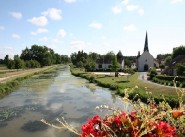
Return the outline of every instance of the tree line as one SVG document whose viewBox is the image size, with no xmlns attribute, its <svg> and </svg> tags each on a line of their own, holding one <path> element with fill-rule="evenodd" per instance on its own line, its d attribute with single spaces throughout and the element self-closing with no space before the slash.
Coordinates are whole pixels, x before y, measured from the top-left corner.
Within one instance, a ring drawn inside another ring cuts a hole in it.
<svg viewBox="0 0 185 137">
<path fill-rule="evenodd" d="M 47 46 L 32 45 L 30 49 L 26 47 L 26 49 L 22 50 L 22 52 L 19 57 L 19 55 L 14 55 L 14 58 L 12 59 L 9 58 L 9 55 L 6 55 L 4 59 L 0 61 L 1 64 L 5 64 L 9 69 L 15 69 L 32 68 L 36 68 L 41 67 L 48 66 L 56 64 L 63 64 L 70 63 L 70 58 L 66 55 L 59 55 L 59 54 L 54 52 L 53 49 L 46 47 Z"/>
</svg>

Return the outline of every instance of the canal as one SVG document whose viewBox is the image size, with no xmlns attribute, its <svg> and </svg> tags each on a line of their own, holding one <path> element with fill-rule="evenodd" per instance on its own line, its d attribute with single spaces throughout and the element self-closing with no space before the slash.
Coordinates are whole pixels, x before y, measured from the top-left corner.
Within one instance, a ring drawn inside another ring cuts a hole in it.
<svg viewBox="0 0 185 137">
<path fill-rule="evenodd" d="M 99 87 L 92 83 L 89 83 L 87 80 L 71 75 L 70 70 L 68 66 L 60 66 L 57 70 L 50 72 L 46 72 L 38 76 L 34 76 L 26 80 L 13 92 L 4 98 L 0 99 L 0 137 L 70 137 L 75 135 L 64 129 L 60 130 L 49 127 L 41 122 L 39 120 L 44 119 L 52 123 L 58 125 L 55 119 L 58 118 L 65 117 L 65 120 L 70 124 L 80 130 L 81 128 L 81 124 L 85 123 L 89 117 L 91 117 L 97 114 L 102 116 L 106 114 L 112 112 L 102 112 L 95 110 L 96 105 L 97 106 L 106 104 L 113 107 L 117 107 L 124 108 L 124 105 L 120 98 L 116 96 L 113 92 L 105 88 Z"/>
</svg>

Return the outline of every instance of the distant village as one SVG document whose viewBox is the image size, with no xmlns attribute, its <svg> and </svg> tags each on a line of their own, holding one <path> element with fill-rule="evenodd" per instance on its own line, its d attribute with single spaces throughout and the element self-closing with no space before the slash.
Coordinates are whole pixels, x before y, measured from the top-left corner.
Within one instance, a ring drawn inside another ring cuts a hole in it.
<svg viewBox="0 0 185 137">
<path fill-rule="evenodd" d="M 157 55 L 157 58 L 155 58 L 151 55 L 149 51 L 148 40 L 147 31 L 146 34 L 143 52 L 142 55 L 139 50 L 137 56 L 123 56 L 122 52 L 120 51 L 116 54 L 120 69 L 126 69 L 130 68 L 137 71 L 141 72 L 145 72 L 149 70 L 150 68 L 154 68 L 164 74 L 169 75 L 176 76 L 177 74 L 176 69 L 176 65 L 179 64 L 184 64 L 185 62 L 185 51 L 182 50 L 181 53 L 172 59 L 171 56 L 171 54 L 167 54 L 161 55 L 162 54 Z M 110 70 L 108 69 L 110 69 L 112 65 L 112 61 L 110 58 L 106 58 L 106 56 L 104 57 L 96 60 L 96 69 Z M 178 49 L 178 48 L 179 47 L 175 48 L 172 50 Z"/>
</svg>

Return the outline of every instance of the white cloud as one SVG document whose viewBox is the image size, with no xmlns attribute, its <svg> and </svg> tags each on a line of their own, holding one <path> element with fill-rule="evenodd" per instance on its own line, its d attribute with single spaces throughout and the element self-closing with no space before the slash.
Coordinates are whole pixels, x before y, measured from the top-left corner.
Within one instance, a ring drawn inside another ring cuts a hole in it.
<svg viewBox="0 0 185 137">
<path fill-rule="evenodd" d="M 129 1 L 130 0 L 124 0 L 121 2 L 125 5 L 127 5 Z"/>
<path fill-rule="evenodd" d="M 46 42 L 48 41 L 48 37 L 43 37 L 38 40 Z"/>
<path fill-rule="evenodd" d="M 66 33 L 64 29 L 60 29 L 57 34 L 57 36 L 62 37 L 62 38 L 66 36 Z"/>
<path fill-rule="evenodd" d="M 102 28 L 102 24 L 97 22 L 91 22 L 93 23 L 89 24 L 89 27 L 97 29 L 101 29 Z"/>
<path fill-rule="evenodd" d="M 37 26 L 43 26 L 47 25 L 48 21 L 48 20 L 45 16 L 42 16 L 38 17 L 33 17 L 33 18 L 28 20 L 28 22 L 29 22 Z"/>
<path fill-rule="evenodd" d="M 41 13 L 42 15 L 47 16 L 51 19 L 54 20 L 61 20 L 62 18 L 62 14 L 61 16 L 62 12 L 60 9 L 53 8 L 52 8 L 48 9 L 48 10 Z"/>
<path fill-rule="evenodd" d="M 42 33 L 47 33 L 49 31 L 47 29 L 43 28 L 38 28 L 35 32 L 31 32 L 31 35 L 36 35 Z"/>
<path fill-rule="evenodd" d="M 122 8 L 119 6 L 114 6 L 112 9 L 113 13 L 118 14 L 122 12 Z"/>
<path fill-rule="evenodd" d="M 72 49 L 78 50 L 82 50 L 86 47 L 86 43 L 83 41 L 72 41 L 70 44 Z"/>
<path fill-rule="evenodd" d="M 15 53 L 14 51 L 15 51 L 12 47 L 7 45 L 8 46 L 4 45 L 0 45 L 0 59 L 5 59 L 3 58 L 7 55 L 9 55 L 9 58 L 14 58 L 12 57 L 16 54 Z"/>
<path fill-rule="evenodd" d="M 144 15 L 144 9 L 139 9 L 138 12 L 140 15 Z"/>
<path fill-rule="evenodd" d="M 17 19 L 21 19 L 22 17 L 22 13 L 20 12 L 11 12 L 11 14 L 10 12 L 11 16 Z"/>
<path fill-rule="evenodd" d="M 6 30 L 5 29 L 5 27 L 4 26 L 0 26 L 0 31 Z"/>
<path fill-rule="evenodd" d="M 74 3 L 78 0 L 63 0 L 67 3 Z"/>
<path fill-rule="evenodd" d="M 127 5 L 126 7 L 128 11 L 133 11 L 138 9 L 139 7 L 136 5 Z"/>
<path fill-rule="evenodd" d="M 182 0 L 171 0 L 171 4 L 174 4 L 179 3 L 184 1 Z"/>
<path fill-rule="evenodd" d="M 124 26 L 124 28 L 123 29 L 128 32 L 132 32 L 137 30 L 136 26 L 133 24 L 129 24 L 131 25 Z"/>
<path fill-rule="evenodd" d="M 19 35 L 15 33 L 11 35 L 13 36 L 12 37 L 16 39 L 20 39 L 21 38 L 20 35 Z"/>
</svg>

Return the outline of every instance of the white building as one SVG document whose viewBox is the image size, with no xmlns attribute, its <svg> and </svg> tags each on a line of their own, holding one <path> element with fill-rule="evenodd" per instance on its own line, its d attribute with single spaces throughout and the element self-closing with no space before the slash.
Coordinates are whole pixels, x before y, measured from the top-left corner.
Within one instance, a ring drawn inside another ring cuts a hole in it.
<svg viewBox="0 0 185 137">
<path fill-rule="evenodd" d="M 113 60 L 109 58 L 107 58 L 103 56 L 101 59 L 97 59 L 96 62 L 96 69 L 101 69 L 106 70 L 107 69 L 111 69 L 112 63 Z M 119 64 L 120 69 L 124 69 L 124 61 L 123 56 L 121 52 L 122 51 L 119 51 L 116 56 L 117 58 L 117 60 Z"/>
<path fill-rule="evenodd" d="M 138 54 L 136 61 L 137 70 L 140 71 L 148 71 L 148 69 L 154 67 L 154 57 L 149 53 L 148 42 L 147 32 L 146 31 L 146 36 L 145 41 L 143 54 L 142 52 L 141 56 L 139 51 Z"/>
</svg>

